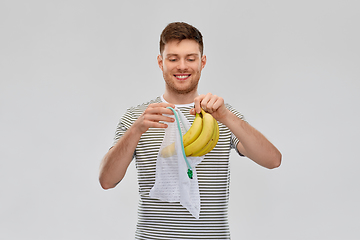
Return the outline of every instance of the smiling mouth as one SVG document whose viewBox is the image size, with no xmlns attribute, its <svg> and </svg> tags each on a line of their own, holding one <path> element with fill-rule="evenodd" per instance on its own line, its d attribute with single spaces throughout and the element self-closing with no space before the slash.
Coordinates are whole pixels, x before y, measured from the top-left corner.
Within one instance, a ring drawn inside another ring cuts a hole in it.
<svg viewBox="0 0 360 240">
<path fill-rule="evenodd" d="M 173 75 L 179 80 L 184 80 L 190 77 L 192 75 L 190 74 L 182 74 L 180 75 Z"/>
</svg>

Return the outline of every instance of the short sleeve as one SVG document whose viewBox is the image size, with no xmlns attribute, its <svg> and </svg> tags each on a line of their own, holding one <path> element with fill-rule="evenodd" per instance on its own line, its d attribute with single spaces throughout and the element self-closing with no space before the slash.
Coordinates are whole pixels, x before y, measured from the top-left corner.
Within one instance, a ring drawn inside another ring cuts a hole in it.
<svg viewBox="0 0 360 240">
<path fill-rule="evenodd" d="M 240 156 L 244 156 L 243 154 L 239 152 L 237 148 L 237 144 L 239 143 L 239 139 L 232 133 L 231 134 L 231 148 L 236 150 L 236 151 Z M 232 105 L 226 104 L 227 109 L 231 111 L 233 113 L 239 118 L 245 121 L 246 121 L 243 115 L 231 106 Z"/>
<path fill-rule="evenodd" d="M 134 121 L 132 108 L 129 108 L 121 118 L 118 124 L 116 129 L 114 138 L 112 146 L 113 147 L 117 142 L 125 133 L 131 126 L 132 125 Z"/>
</svg>

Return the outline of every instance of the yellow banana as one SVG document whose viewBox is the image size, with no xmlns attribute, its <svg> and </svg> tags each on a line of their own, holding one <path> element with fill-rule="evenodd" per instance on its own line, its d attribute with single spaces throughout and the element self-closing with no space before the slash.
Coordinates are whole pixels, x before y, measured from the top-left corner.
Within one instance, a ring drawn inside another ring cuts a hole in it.
<svg viewBox="0 0 360 240">
<path fill-rule="evenodd" d="M 219 137 L 219 127 L 217 122 L 215 118 L 214 119 L 214 129 L 213 134 L 210 140 L 207 144 L 203 149 L 200 149 L 196 152 L 191 155 L 192 156 L 202 156 L 206 154 L 212 150 L 216 145 L 218 141 Z"/>
<path fill-rule="evenodd" d="M 188 131 L 184 134 L 183 139 L 183 144 L 185 148 L 187 146 L 197 139 L 201 132 L 203 126 L 202 115 L 203 114 L 196 113 L 195 119 L 194 120 L 191 126 Z"/>
<path fill-rule="evenodd" d="M 212 115 L 202 110 L 203 121 L 203 125 L 201 133 L 195 141 L 188 145 L 184 148 L 186 156 L 189 156 L 196 152 L 205 147 L 210 140 L 212 136 L 215 129 L 214 122 Z"/>
<path fill-rule="evenodd" d="M 164 158 L 170 157 L 174 155 L 176 153 L 175 150 L 175 143 L 173 143 L 169 145 L 165 147 L 164 147 L 160 153 L 160 155 Z"/>
<path fill-rule="evenodd" d="M 207 113 L 202 109 L 201 113 L 196 113 L 194 121 L 189 130 L 184 134 L 183 139 L 184 148 L 186 156 L 202 156 L 206 154 L 212 150 L 216 145 L 218 141 L 219 137 L 219 127 L 217 121 L 213 118 L 211 114 Z M 175 147 L 175 143 L 173 143 L 162 149 L 161 156 L 165 158 L 172 156 L 176 154 Z"/>
<path fill-rule="evenodd" d="M 195 119 L 194 120 L 191 126 L 188 131 L 184 134 L 183 139 L 183 143 L 184 147 L 188 145 L 197 139 L 201 132 L 203 123 L 202 118 L 202 114 L 196 113 Z M 175 155 L 175 143 L 172 143 L 161 150 L 160 155 L 165 158 Z"/>
</svg>

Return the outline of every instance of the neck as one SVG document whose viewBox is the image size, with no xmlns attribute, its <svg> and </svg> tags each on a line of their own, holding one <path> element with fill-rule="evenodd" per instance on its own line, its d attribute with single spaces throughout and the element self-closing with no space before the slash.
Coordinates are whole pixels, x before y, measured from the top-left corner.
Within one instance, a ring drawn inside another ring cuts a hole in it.
<svg viewBox="0 0 360 240">
<path fill-rule="evenodd" d="M 171 91 L 166 90 L 163 96 L 165 100 L 169 103 L 176 104 L 186 104 L 193 103 L 196 96 L 197 98 L 198 94 L 198 93 L 196 89 L 194 91 L 184 94 L 169 92 Z"/>
</svg>

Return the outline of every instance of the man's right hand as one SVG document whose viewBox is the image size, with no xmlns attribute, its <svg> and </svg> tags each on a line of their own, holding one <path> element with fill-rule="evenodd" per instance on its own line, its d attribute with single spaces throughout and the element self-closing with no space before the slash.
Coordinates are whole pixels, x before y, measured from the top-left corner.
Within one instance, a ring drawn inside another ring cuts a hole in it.
<svg viewBox="0 0 360 240">
<path fill-rule="evenodd" d="M 163 115 L 173 115 L 173 114 L 172 110 L 166 107 L 170 107 L 175 108 L 175 105 L 167 103 L 161 102 L 163 103 L 156 103 L 150 104 L 147 108 L 134 123 L 133 126 L 137 131 L 141 134 L 145 133 L 149 128 L 167 128 L 168 125 L 164 122 L 173 122 L 176 120 L 172 117 L 166 116 Z"/>
<path fill-rule="evenodd" d="M 108 152 L 103 159 L 100 166 L 100 174 L 99 179 L 101 186 L 105 189 L 113 188 L 122 180 L 130 163 L 139 140 L 142 134 L 146 132 L 150 128 L 167 128 L 168 125 L 164 122 L 173 122 L 175 121 L 173 117 L 165 116 L 163 115 L 173 115 L 172 110 L 167 108 L 168 107 L 176 108 L 173 104 L 163 103 L 152 103 L 147 108 L 112 148 Z"/>
</svg>

